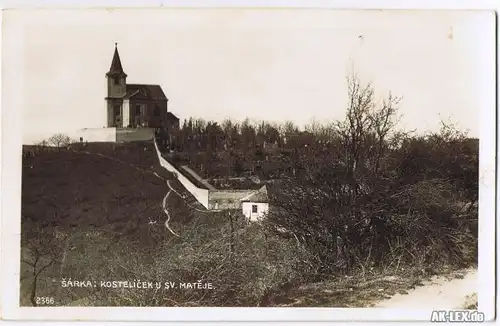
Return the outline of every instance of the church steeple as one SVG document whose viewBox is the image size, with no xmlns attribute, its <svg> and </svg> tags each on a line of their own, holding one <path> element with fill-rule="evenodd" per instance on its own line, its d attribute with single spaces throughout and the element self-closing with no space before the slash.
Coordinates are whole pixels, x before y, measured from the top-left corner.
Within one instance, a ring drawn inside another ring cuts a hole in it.
<svg viewBox="0 0 500 326">
<path fill-rule="evenodd" d="M 122 117 L 122 108 L 123 98 L 126 93 L 127 84 L 126 81 L 127 76 L 123 70 L 116 42 L 114 54 L 109 72 L 106 73 L 107 87 L 107 96 L 106 98 L 108 114 L 108 126 L 116 125 L 120 125 L 119 119 Z"/>
<path fill-rule="evenodd" d="M 119 54 L 117 47 L 117 43 L 115 41 L 115 49 L 110 69 L 106 76 L 111 77 L 127 77 L 126 73 L 123 70 Z"/>
</svg>

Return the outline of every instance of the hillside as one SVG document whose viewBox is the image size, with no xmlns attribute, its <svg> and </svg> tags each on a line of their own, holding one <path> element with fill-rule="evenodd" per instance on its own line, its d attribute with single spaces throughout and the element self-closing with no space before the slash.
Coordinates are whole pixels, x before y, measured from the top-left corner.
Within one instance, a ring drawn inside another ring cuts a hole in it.
<svg viewBox="0 0 500 326">
<path fill-rule="evenodd" d="M 171 236 L 165 230 L 163 223 L 166 217 L 161 204 L 168 190 L 165 180 L 171 179 L 172 175 L 159 166 L 152 144 L 148 142 L 123 145 L 91 143 L 74 151 L 49 149 L 37 151 L 34 156 L 23 159 L 22 194 L 22 225 L 21 304 L 29 306 L 33 279 L 33 271 L 39 272 L 45 265 L 49 265 L 40 275 L 37 281 L 37 293 L 56 296 L 61 304 L 70 303 L 73 297 L 87 295 L 78 290 L 61 296 L 61 279 L 79 276 L 87 279 L 92 276 L 96 279 L 101 279 L 108 273 L 112 279 L 116 277 L 106 266 L 118 249 L 128 248 L 133 252 L 149 252 Z M 187 223 L 196 215 L 188 209 L 185 202 L 176 196 L 170 196 L 168 201 L 169 211 L 175 216 L 170 225 L 181 233 L 183 224 Z M 182 188 L 174 179 L 171 183 L 177 188 Z M 155 176 L 154 172 L 161 176 L 163 180 Z"/>
</svg>

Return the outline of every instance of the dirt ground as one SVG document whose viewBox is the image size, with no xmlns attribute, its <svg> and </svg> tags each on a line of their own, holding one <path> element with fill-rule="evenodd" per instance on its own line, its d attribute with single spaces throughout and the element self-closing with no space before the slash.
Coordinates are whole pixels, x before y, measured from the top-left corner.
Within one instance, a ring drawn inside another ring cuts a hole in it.
<svg viewBox="0 0 500 326">
<path fill-rule="evenodd" d="M 467 308 L 477 302 L 477 297 L 478 281 L 477 283 L 478 275 L 476 269 L 468 269 L 455 274 L 451 280 L 449 276 L 433 276 L 430 280 L 424 281 L 422 285 L 410 291 L 406 294 L 397 294 L 388 299 L 377 303 L 374 307 L 380 308 L 407 309 L 410 307 L 416 309 L 450 309 Z"/>
<path fill-rule="evenodd" d="M 370 275 L 352 277 L 348 276 L 334 278 L 329 281 L 307 284 L 286 291 L 272 298 L 272 306 L 291 307 L 318 307 L 355 308 L 369 307 L 384 308 L 415 309 L 441 309 L 464 308 L 475 309 L 474 304 L 477 299 L 477 270 L 472 268 L 457 271 L 447 270 L 441 271 L 440 275 L 427 275 L 417 270 L 395 271 L 391 273 L 375 272 Z"/>
</svg>

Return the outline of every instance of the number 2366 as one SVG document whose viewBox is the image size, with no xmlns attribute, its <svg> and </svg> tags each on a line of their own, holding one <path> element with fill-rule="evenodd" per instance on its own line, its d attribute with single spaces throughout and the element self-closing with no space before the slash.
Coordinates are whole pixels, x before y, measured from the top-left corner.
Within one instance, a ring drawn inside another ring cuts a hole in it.
<svg viewBox="0 0 500 326">
<path fill-rule="evenodd" d="M 53 297 L 37 297 L 36 300 L 36 304 L 39 305 L 52 305 L 56 302 L 55 301 Z"/>
</svg>

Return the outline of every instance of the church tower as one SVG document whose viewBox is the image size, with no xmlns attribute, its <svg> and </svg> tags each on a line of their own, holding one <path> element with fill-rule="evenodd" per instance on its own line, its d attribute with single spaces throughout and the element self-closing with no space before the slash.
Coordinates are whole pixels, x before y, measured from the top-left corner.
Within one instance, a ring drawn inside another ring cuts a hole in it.
<svg viewBox="0 0 500 326">
<path fill-rule="evenodd" d="M 110 69 L 106 74 L 107 84 L 107 95 L 106 99 L 107 109 L 107 127 L 124 127 L 123 122 L 124 109 L 123 104 L 123 99 L 126 93 L 126 81 L 127 75 L 123 69 L 117 47 L 117 43 L 115 43 L 115 49 Z"/>
</svg>

